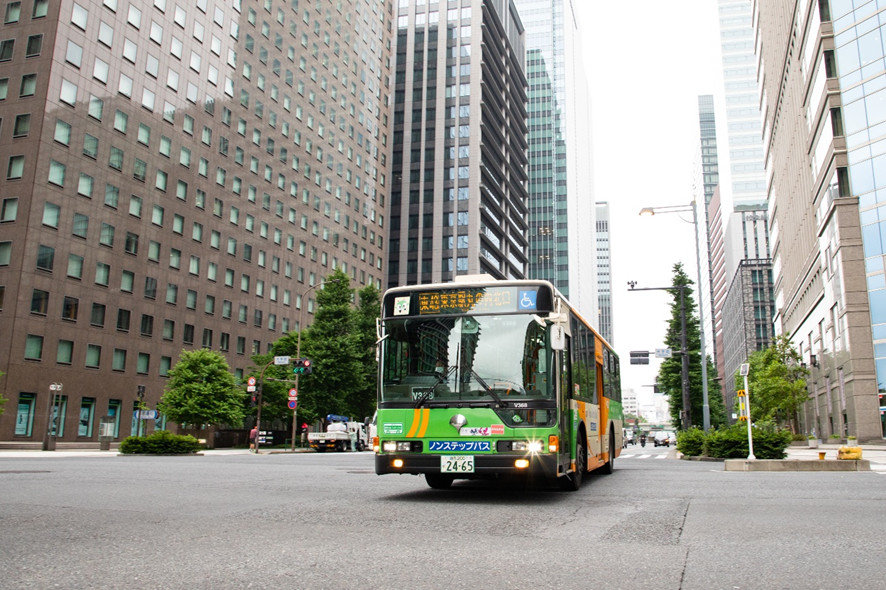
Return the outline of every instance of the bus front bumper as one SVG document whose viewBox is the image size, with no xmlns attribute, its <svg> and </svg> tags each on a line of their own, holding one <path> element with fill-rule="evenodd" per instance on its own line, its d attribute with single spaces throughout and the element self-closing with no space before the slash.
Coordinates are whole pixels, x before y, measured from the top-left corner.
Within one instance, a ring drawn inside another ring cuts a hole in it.
<svg viewBox="0 0 886 590">
<path fill-rule="evenodd" d="M 500 475 L 525 475 L 533 477 L 557 478 L 558 474 L 557 454 L 547 454 L 527 455 L 521 454 L 486 454 L 474 456 L 474 473 L 451 473 L 456 479 Z M 378 475 L 393 473 L 422 474 L 429 473 L 441 474 L 441 455 L 431 454 L 392 453 L 388 454 L 375 454 L 375 470 Z M 521 459 L 529 459 L 529 466 L 520 469 L 514 464 Z M 397 459 L 402 460 L 402 466 L 395 468 L 394 463 Z"/>
</svg>

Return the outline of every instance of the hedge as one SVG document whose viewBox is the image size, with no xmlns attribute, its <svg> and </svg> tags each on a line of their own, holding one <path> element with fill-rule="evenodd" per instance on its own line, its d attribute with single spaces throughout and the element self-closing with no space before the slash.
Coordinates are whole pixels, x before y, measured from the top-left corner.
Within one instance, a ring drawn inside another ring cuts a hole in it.
<svg viewBox="0 0 886 590">
<path fill-rule="evenodd" d="M 705 433 L 697 428 L 682 432 L 678 436 L 677 449 L 687 456 L 704 455 L 715 458 L 746 458 L 749 453 L 746 422 L 739 422 L 731 426 L 725 427 Z M 790 445 L 792 438 L 790 431 L 777 428 L 773 422 L 759 421 L 753 428 L 754 456 L 759 459 L 782 459 L 786 457 L 785 449 Z"/>
<path fill-rule="evenodd" d="M 188 435 L 176 435 L 162 429 L 144 437 L 131 436 L 126 438 L 120 443 L 119 452 L 125 454 L 145 454 L 166 455 L 189 454 L 202 450 L 203 446 L 195 437 Z"/>
</svg>

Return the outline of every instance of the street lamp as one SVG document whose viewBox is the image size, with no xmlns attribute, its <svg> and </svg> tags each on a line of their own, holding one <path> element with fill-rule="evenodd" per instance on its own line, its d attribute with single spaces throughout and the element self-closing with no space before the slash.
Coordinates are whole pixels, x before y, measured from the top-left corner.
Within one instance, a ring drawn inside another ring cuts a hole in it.
<svg viewBox="0 0 886 590">
<path fill-rule="evenodd" d="M 698 229 L 698 221 L 696 209 L 696 203 L 694 199 L 690 204 L 673 206 L 649 207 L 642 208 L 639 215 L 650 215 L 669 213 L 678 213 L 691 212 L 694 229 L 697 260 L 698 294 L 698 299 L 700 332 L 700 348 L 703 403 L 703 427 L 706 432 L 710 429 L 710 415 L 707 372 L 707 363 L 704 330 L 705 323 L 701 298 L 701 268 L 700 247 Z"/>
<path fill-rule="evenodd" d="M 691 426 L 690 396 L 689 387 L 689 373 L 687 339 L 686 316 L 685 300 L 684 293 L 687 285 L 677 285 L 670 287 L 636 288 L 637 281 L 628 281 L 629 291 L 640 291 L 661 290 L 671 292 L 678 289 L 680 293 L 681 323 L 681 382 L 683 409 L 682 414 L 682 422 L 684 430 L 688 430 Z"/>
</svg>

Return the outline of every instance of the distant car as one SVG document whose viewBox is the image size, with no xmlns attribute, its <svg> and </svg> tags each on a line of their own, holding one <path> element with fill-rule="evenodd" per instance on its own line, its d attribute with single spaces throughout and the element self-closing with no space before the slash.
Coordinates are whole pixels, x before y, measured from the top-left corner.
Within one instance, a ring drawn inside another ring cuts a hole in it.
<svg viewBox="0 0 886 590">
<path fill-rule="evenodd" d="M 655 447 L 662 446 L 670 447 L 670 437 L 668 432 L 660 431 L 655 433 L 653 441 Z"/>
<path fill-rule="evenodd" d="M 629 444 L 636 444 L 636 440 L 634 434 L 632 430 L 624 429 L 623 434 L 624 434 L 623 439 L 623 446 L 625 447 Z"/>
<path fill-rule="evenodd" d="M 669 444 L 672 445 L 676 445 L 676 437 L 675 433 L 671 432 L 668 433 L 669 440 Z"/>
</svg>

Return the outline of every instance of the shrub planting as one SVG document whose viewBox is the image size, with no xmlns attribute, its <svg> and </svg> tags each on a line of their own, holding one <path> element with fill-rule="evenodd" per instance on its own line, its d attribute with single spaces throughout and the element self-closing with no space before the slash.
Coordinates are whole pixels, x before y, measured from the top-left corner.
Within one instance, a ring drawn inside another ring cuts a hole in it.
<svg viewBox="0 0 886 590">
<path fill-rule="evenodd" d="M 706 437 L 705 432 L 697 427 L 694 427 L 688 430 L 678 432 L 677 437 L 677 442 L 676 446 L 677 450 L 687 456 L 699 456 L 704 454 Z"/>
<path fill-rule="evenodd" d="M 195 453 L 203 448 L 200 442 L 191 435 L 178 435 L 162 430 L 143 437 L 129 436 L 121 442 L 119 448 L 120 453 L 127 454 L 142 454 L 171 455 Z"/>
</svg>

